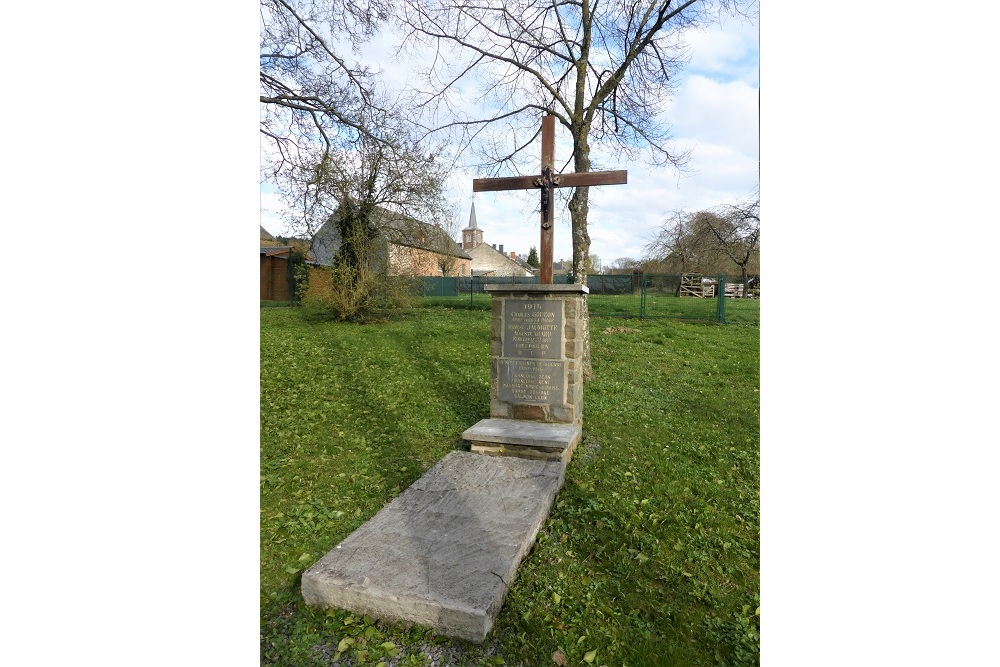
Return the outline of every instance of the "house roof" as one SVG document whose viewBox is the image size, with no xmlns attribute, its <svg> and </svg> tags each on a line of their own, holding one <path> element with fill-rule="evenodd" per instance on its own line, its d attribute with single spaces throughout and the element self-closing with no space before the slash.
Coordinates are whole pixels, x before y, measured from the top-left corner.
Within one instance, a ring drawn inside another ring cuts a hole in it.
<svg viewBox="0 0 1000 667">
<path fill-rule="evenodd" d="M 517 264 L 526 269 L 530 271 L 534 271 L 536 269 L 523 260 L 518 257 L 512 258 Z"/>
<path fill-rule="evenodd" d="M 491 251 L 500 257 L 504 258 L 506 261 L 524 268 L 532 268 L 525 263 L 523 263 L 516 259 L 510 257 L 510 255 L 497 249 L 491 244 L 484 243 L 476 247 L 478 248 L 486 248 L 486 251 Z"/>
<path fill-rule="evenodd" d="M 260 228 L 260 238 L 262 239 L 273 240 L 275 237 L 271 234 L 261 225 Z"/>
<path fill-rule="evenodd" d="M 473 268 L 476 275 L 484 275 L 491 272 L 496 271 L 497 267 L 506 265 L 512 267 L 529 275 L 533 273 L 533 269 L 528 265 L 510 257 L 507 253 L 499 251 L 490 244 L 480 244 L 471 250 L 473 257 Z M 483 264 L 494 267 L 492 268 L 485 268 Z"/>
<path fill-rule="evenodd" d="M 288 255 L 290 251 L 295 249 L 294 246 L 261 246 L 261 256 L 277 256 Z M 315 264 L 317 263 L 314 257 L 308 252 L 303 252 L 303 258 L 307 264 Z"/>
<path fill-rule="evenodd" d="M 443 254 L 450 254 L 467 259 L 471 259 L 470 255 L 465 251 L 439 226 L 421 222 L 410 218 L 399 217 L 392 214 L 382 219 L 381 224 L 377 223 L 380 229 L 393 244 L 417 248 Z"/>
<path fill-rule="evenodd" d="M 281 246 L 267 247 L 261 246 L 260 251 L 261 255 L 270 256 L 286 254 L 292 249 L 291 246 Z"/>
<path fill-rule="evenodd" d="M 471 256 L 440 226 L 426 223 L 391 211 L 381 206 L 376 206 L 373 216 L 375 225 L 384 237 L 393 244 L 421 249 L 440 254 L 446 254 L 471 260 Z M 335 212 L 327 220 L 313 238 L 323 240 L 320 245 L 329 246 L 331 237 L 336 236 L 336 221 L 339 215 Z M 318 244 L 314 242 L 314 247 Z"/>
</svg>

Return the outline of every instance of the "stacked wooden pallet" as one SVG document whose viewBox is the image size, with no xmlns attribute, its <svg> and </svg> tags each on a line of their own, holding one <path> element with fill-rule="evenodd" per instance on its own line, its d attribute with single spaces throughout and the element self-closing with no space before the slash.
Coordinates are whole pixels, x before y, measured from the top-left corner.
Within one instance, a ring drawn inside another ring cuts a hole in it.
<svg viewBox="0 0 1000 667">
<path fill-rule="evenodd" d="M 715 285 L 715 281 L 705 281 L 701 274 L 690 274 L 682 274 L 680 287 L 679 296 L 690 296 L 700 298 L 710 298 L 714 296 Z"/>
</svg>

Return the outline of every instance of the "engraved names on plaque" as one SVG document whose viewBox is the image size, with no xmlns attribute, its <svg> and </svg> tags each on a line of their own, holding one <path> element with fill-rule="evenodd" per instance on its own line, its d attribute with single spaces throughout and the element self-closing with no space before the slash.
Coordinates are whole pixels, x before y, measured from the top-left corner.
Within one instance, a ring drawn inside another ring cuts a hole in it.
<svg viewBox="0 0 1000 667">
<path fill-rule="evenodd" d="M 507 300 L 505 306 L 502 357 L 546 359 L 562 359 L 562 349 L 563 307 L 561 301 Z"/>
<path fill-rule="evenodd" d="M 563 303 L 557 300 L 510 300 L 505 301 L 502 342 L 502 356 L 498 360 L 498 396 L 500 400 L 512 403 L 529 404 L 563 404 L 565 400 L 565 362 L 562 355 Z"/>
<path fill-rule="evenodd" d="M 526 404 L 557 405 L 565 403 L 565 362 L 528 359 L 510 359 L 500 358 L 498 362 L 498 393 L 500 400 L 511 403 Z"/>
</svg>

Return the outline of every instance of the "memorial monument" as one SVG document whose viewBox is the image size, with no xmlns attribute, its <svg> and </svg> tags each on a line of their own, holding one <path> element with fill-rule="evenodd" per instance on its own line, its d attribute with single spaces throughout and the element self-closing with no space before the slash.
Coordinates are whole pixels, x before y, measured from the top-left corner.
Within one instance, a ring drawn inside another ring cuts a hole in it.
<svg viewBox="0 0 1000 667">
<path fill-rule="evenodd" d="M 472 451 L 454 451 L 302 574 L 302 595 L 308 605 L 340 608 L 388 620 L 432 627 L 444 635 L 481 643 L 490 631 L 521 560 L 528 553 L 564 481 L 566 465 L 581 437 L 583 400 L 582 359 L 587 286 L 552 283 L 552 193 L 554 187 L 626 183 L 626 172 L 597 172 L 552 176 L 554 116 L 545 116 L 542 128 L 542 176 L 474 180 L 474 191 L 539 187 L 542 194 L 541 285 L 488 285 L 492 307 L 490 416 L 462 433 Z"/>
<path fill-rule="evenodd" d="M 587 287 L 581 284 L 552 285 L 553 188 L 627 183 L 627 171 L 606 171 L 553 175 L 554 149 L 554 116 L 546 115 L 542 122 L 542 167 L 540 176 L 474 179 L 474 192 L 537 188 L 541 189 L 540 285 L 490 285 L 485 288 L 492 295 L 491 380 L 490 418 L 481 421 L 462 434 L 474 453 L 569 461 L 582 433 L 583 387 L 582 356 Z"/>
</svg>

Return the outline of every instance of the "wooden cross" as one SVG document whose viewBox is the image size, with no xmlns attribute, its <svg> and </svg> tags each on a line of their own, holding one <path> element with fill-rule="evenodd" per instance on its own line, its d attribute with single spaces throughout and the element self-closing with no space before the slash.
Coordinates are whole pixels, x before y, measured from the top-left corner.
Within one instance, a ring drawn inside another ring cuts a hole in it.
<svg viewBox="0 0 1000 667">
<path fill-rule="evenodd" d="M 540 284 L 552 284 L 553 242 L 553 190 L 557 187 L 575 187 L 599 185 L 627 184 L 627 170 L 574 173 L 553 175 L 554 153 L 554 124 L 555 116 L 550 114 L 542 118 L 541 176 L 527 176 L 473 179 L 473 192 L 513 190 L 541 188 Z"/>
</svg>

